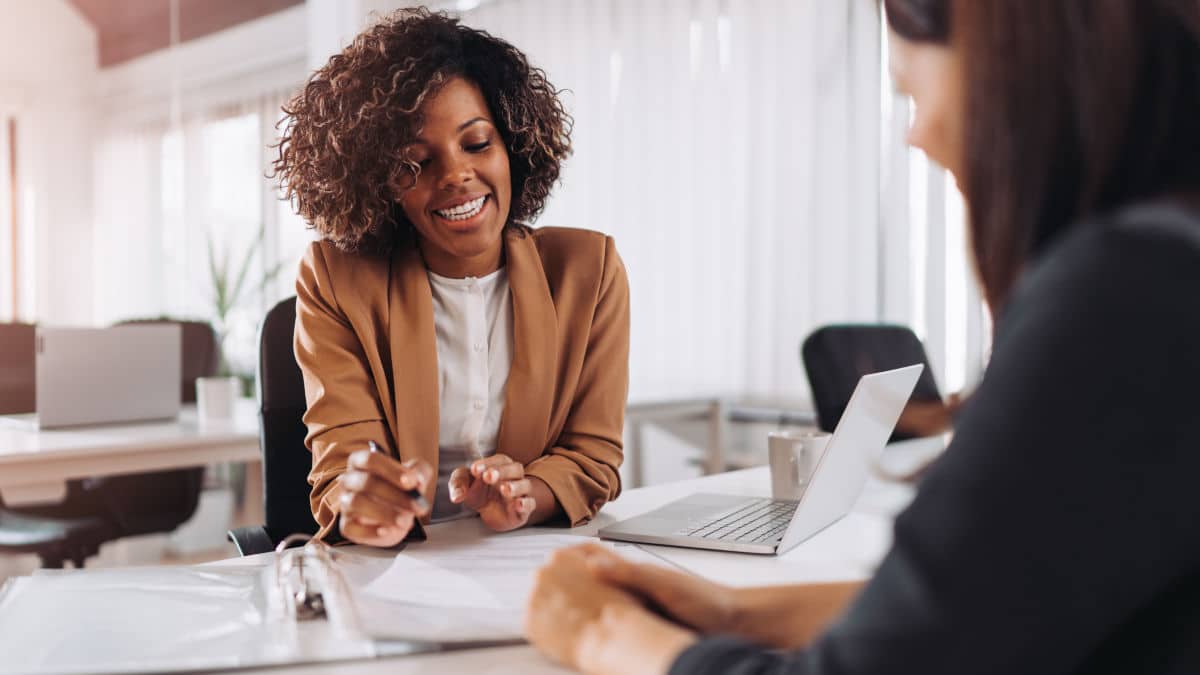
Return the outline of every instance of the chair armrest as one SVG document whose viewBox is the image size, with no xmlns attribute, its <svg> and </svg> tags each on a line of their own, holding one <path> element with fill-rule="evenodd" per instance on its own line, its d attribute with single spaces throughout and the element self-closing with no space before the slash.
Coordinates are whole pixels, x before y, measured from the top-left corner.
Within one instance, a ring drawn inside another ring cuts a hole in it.
<svg viewBox="0 0 1200 675">
<path fill-rule="evenodd" d="M 276 545 L 263 526 L 251 526 L 238 528 L 228 531 L 227 537 L 235 546 L 240 556 L 246 556 L 274 551 Z"/>
</svg>

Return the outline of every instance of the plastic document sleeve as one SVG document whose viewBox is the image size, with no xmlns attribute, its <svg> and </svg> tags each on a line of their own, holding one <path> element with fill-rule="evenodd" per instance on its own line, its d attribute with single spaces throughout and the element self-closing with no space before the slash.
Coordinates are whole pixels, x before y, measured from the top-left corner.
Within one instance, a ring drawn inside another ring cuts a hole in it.
<svg viewBox="0 0 1200 675">
<path fill-rule="evenodd" d="M 494 632 L 455 630 L 460 639 L 445 641 L 418 608 L 404 608 L 359 597 L 360 603 L 342 571 L 345 555 L 305 535 L 294 535 L 281 542 L 271 565 L 242 564 L 104 569 L 78 571 L 40 571 L 31 576 L 10 579 L 0 591 L 0 673 L 144 673 L 211 671 L 303 663 L 338 661 L 521 643 L 520 624 L 494 627 Z M 389 625 L 413 627 L 391 635 L 368 628 L 379 620 Z"/>
</svg>

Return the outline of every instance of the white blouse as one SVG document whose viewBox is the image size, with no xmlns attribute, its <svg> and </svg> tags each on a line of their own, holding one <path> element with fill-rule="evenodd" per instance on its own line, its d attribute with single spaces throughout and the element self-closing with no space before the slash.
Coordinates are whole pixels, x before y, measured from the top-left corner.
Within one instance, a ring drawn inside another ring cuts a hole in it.
<svg viewBox="0 0 1200 675">
<path fill-rule="evenodd" d="M 432 515 L 433 520 L 444 520 L 469 514 L 461 507 L 450 502 L 447 486 L 450 472 L 470 461 L 495 453 L 500 422 L 504 406 L 505 389 L 513 356 L 511 295 L 506 270 L 502 269 L 481 278 L 469 277 L 462 279 L 447 278 L 427 272 L 432 292 L 439 377 L 439 456 L 438 487 Z"/>
</svg>

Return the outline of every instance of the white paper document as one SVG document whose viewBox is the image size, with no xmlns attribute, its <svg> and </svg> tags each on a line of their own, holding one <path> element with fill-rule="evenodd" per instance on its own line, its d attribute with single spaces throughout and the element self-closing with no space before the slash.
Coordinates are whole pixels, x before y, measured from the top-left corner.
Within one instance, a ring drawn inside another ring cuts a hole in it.
<svg viewBox="0 0 1200 675">
<path fill-rule="evenodd" d="M 402 638 L 444 642 L 517 639 L 522 635 L 525 605 L 533 585 L 535 573 L 556 550 L 589 542 L 610 546 L 593 538 L 558 534 L 521 534 L 480 537 L 440 537 L 408 546 L 384 567 L 379 560 L 342 561 L 341 568 L 353 588 L 361 625 L 368 634 L 377 638 Z M 623 546 L 616 549 L 626 557 L 641 559 L 649 556 L 635 547 Z"/>
<path fill-rule="evenodd" d="M 460 525 L 460 531 L 442 530 L 394 555 L 384 551 L 339 551 L 329 567 L 307 568 L 323 594 L 328 620 L 293 622 L 279 615 L 277 604 L 289 599 L 275 580 L 273 563 L 108 569 L 49 572 L 8 580 L 0 589 L 0 674 L 139 673 L 220 669 L 366 658 L 523 641 L 524 610 L 537 570 L 555 550 L 597 540 L 593 538 L 535 531 L 497 535 Z M 634 546 L 615 548 L 630 559 L 654 559 Z"/>
</svg>

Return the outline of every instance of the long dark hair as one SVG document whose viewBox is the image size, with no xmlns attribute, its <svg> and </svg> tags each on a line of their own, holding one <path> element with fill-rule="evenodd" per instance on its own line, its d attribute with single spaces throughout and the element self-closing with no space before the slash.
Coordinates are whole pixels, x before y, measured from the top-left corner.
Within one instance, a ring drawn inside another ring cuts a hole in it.
<svg viewBox="0 0 1200 675">
<path fill-rule="evenodd" d="M 884 0 L 890 28 L 904 39 L 947 44 L 962 56 L 966 98 L 963 176 L 958 177 L 969 207 L 971 243 L 977 272 L 992 312 L 1002 311 L 1023 266 L 1049 241 L 1076 222 L 1133 202 L 1200 188 L 1200 3 L 1195 0 Z"/>
</svg>

